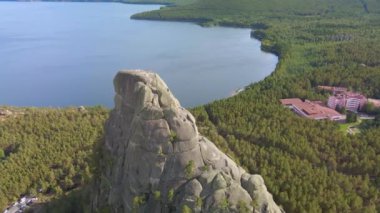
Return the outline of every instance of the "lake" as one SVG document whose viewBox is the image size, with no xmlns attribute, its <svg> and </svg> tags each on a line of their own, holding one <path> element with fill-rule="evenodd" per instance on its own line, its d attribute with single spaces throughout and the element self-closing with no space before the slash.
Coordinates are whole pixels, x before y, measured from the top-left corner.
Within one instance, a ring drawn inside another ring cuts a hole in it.
<svg viewBox="0 0 380 213">
<path fill-rule="evenodd" d="M 234 91 L 251 83 L 262 80 L 274 70 L 278 60 L 276 56 L 261 51 L 259 41 L 250 38 L 250 30 L 246 29 L 219 27 L 205 28 L 191 23 L 131 20 L 130 16 L 139 12 L 158 9 L 158 5 L 132 5 L 116 3 L 79 3 L 29 2 L 0 2 L 0 105 L 27 106 L 49 106 L 56 107 L 86 105 L 103 105 L 112 108 L 114 94 L 112 80 L 119 69 L 143 69 L 155 71 L 164 79 L 174 94 L 186 108 L 195 106 L 230 96 Z"/>
</svg>

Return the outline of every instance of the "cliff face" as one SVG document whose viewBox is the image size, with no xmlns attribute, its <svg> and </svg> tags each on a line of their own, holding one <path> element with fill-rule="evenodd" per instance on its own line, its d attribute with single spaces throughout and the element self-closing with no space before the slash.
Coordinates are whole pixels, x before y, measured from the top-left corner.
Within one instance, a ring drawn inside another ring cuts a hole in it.
<svg viewBox="0 0 380 213">
<path fill-rule="evenodd" d="M 92 204 L 93 211 L 130 212 L 252 212 L 281 212 L 280 208 L 276 205 L 267 189 L 261 176 L 248 174 L 207 139 L 199 134 L 197 128 L 194 117 L 185 109 L 181 107 L 178 101 L 172 94 L 166 85 L 157 74 L 138 70 L 136 71 L 122 71 L 118 73 L 114 80 L 116 94 L 115 99 L 115 108 L 112 112 L 105 128 L 105 136 L 102 146 L 102 155 L 100 165 L 100 171 L 94 186 Z"/>
</svg>

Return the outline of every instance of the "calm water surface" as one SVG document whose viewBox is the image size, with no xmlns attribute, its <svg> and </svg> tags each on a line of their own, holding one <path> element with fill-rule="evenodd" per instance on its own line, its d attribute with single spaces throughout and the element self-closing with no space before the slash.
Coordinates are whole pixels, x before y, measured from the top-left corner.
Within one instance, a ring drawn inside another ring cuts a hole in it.
<svg viewBox="0 0 380 213">
<path fill-rule="evenodd" d="M 125 68 L 130 69 L 148 69 L 159 73 L 183 105 L 188 107 L 206 103 L 229 96 L 234 90 L 263 79 L 273 71 L 277 62 L 277 57 L 260 51 L 260 43 L 250 38 L 248 29 L 239 29 L 218 27 L 205 28 L 189 23 L 130 20 L 130 16 L 135 13 L 159 8 L 158 6 L 144 5 L 130 5 L 114 3 L 38 3 L 16 2 L 0 2 L 0 105 L 34 106 L 104 105 L 112 108 L 114 94 L 112 80 L 118 70 Z"/>
</svg>

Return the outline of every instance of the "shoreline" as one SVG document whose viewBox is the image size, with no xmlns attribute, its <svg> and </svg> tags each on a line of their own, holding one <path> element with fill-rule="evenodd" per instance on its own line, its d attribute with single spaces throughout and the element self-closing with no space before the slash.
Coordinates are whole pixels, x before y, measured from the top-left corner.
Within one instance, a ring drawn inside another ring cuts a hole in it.
<svg viewBox="0 0 380 213">
<path fill-rule="evenodd" d="M 222 22 L 217 23 L 210 19 L 201 18 L 197 19 L 176 19 L 152 18 L 140 17 L 137 15 L 156 10 L 148 10 L 131 15 L 130 18 L 132 20 L 154 21 L 173 22 L 179 22 L 190 23 L 198 25 L 205 28 L 212 27 L 221 27 L 232 28 L 249 29 L 251 30 L 250 34 L 250 38 L 255 39 L 260 42 L 260 51 L 266 53 L 271 54 L 277 57 L 277 61 L 274 69 L 267 75 L 262 79 L 255 82 L 251 81 L 249 84 L 236 88 L 230 93 L 225 95 L 223 98 L 211 100 L 209 102 L 191 107 L 188 108 L 193 108 L 202 106 L 213 103 L 213 102 L 222 100 L 227 99 L 240 94 L 244 92 L 250 86 L 258 83 L 264 80 L 272 75 L 276 72 L 278 67 L 280 63 L 280 53 L 276 49 L 271 46 L 265 46 L 262 41 L 265 37 L 261 37 L 254 33 L 258 30 L 266 29 L 269 27 L 262 23 L 258 23 L 250 25 Z M 102 0 L 98 1 L 70 0 L 66 1 L 66 0 L 61 1 L 53 0 L 42 0 L 38 1 L 26 0 L 27 1 L 19 0 L 0 0 L 0 2 L 7 2 L 38 3 L 42 2 L 61 3 L 117 3 L 135 5 L 154 5 L 167 7 L 174 6 L 174 3 L 157 3 L 150 1 L 137 2 L 123 1 L 106 1 Z M 70 105 L 53 107 L 51 106 L 20 106 L 5 104 L 4 105 L 0 103 L 0 107 L 3 106 L 9 107 L 24 108 L 54 108 L 58 109 L 78 107 L 82 106 L 88 107 L 101 106 L 108 109 L 113 109 L 103 104 L 87 105 L 80 104 L 76 105 Z"/>
<path fill-rule="evenodd" d="M 264 32 L 258 33 L 254 33 L 260 30 L 264 30 L 270 27 L 263 23 L 257 23 L 249 25 L 245 25 L 241 24 L 224 22 L 220 23 L 211 23 L 214 25 L 209 24 L 213 21 L 210 19 L 206 19 L 202 18 L 196 19 L 163 19 L 155 18 L 139 17 L 139 15 L 151 11 L 147 11 L 135 14 L 134 14 L 129 18 L 136 20 L 160 21 L 180 22 L 191 23 L 196 24 L 202 27 L 221 27 L 251 29 L 250 35 L 250 39 L 251 38 L 255 39 L 260 42 L 260 50 L 265 53 L 272 54 L 277 57 L 277 62 L 273 71 L 268 75 L 261 80 L 256 82 L 252 82 L 249 84 L 242 87 L 236 88 L 228 95 L 221 99 L 217 99 L 212 101 L 208 103 L 193 107 L 193 108 L 206 105 L 216 101 L 231 98 L 245 92 L 248 87 L 258 83 L 273 75 L 276 71 L 281 61 L 281 56 L 280 51 L 273 46 L 268 46 L 263 44 L 262 40 L 266 38 L 266 36 Z"/>
<path fill-rule="evenodd" d="M 261 43 L 261 47 L 260 47 L 263 52 L 274 54 L 276 56 L 280 59 L 280 53 L 272 48 L 274 47 L 269 47 L 265 48 L 261 41 L 266 37 L 261 37 L 253 32 L 257 30 L 267 29 L 269 27 L 262 23 L 258 23 L 250 25 L 223 22 L 219 23 L 213 23 L 210 25 L 212 20 L 203 18 L 195 19 L 162 19 L 156 18 L 138 17 L 138 15 L 147 12 L 152 12 L 150 11 L 145 11 L 140 13 L 134 14 L 129 19 L 137 20 L 160 21 L 180 22 L 193 23 L 203 27 L 225 27 L 236 28 L 251 29 L 251 38 L 257 39 Z M 101 0 L 97 1 L 75 0 L 40 0 L 36 1 L 30 0 L 0 0 L 0 2 L 29 2 L 33 3 L 40 2 L 68 3 L 72 2 L 73 3 L 116 3 L 136 5 L 152 5 L 163 6 L 167 7 L 176 5 L 173 3 L 158 2 L 148 1 L 137 2 L 131 1 L 109 1 Z"/>
</svg>

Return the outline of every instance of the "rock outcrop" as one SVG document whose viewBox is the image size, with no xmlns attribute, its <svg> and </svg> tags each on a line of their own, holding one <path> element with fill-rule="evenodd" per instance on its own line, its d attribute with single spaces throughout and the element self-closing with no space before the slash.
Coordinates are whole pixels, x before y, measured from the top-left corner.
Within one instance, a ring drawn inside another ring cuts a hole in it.
<svg viewBox="0 0 380 213">
<path fill-rule="evenodd" d="M 209 140 L 198 133 L 194 117 L 179 104 L 166 85 L 156 73 L 137 70 L 135 71 L 122 71 L 118 73 L 114 80 L 116 94 L 115 99 L 115 108 L 111 113 L 105 128 L 105 134 L 101 149 L 101 156 L 100 169 L 93 192 L 92 207 L 94 211 L 127 212 L 147 212 L 151 213 L 174 212 L 283 212 L 273 201 L 272 195 L 268 192 L 261 176 L 249 174 L 224 154 Z"/>
</svg>

